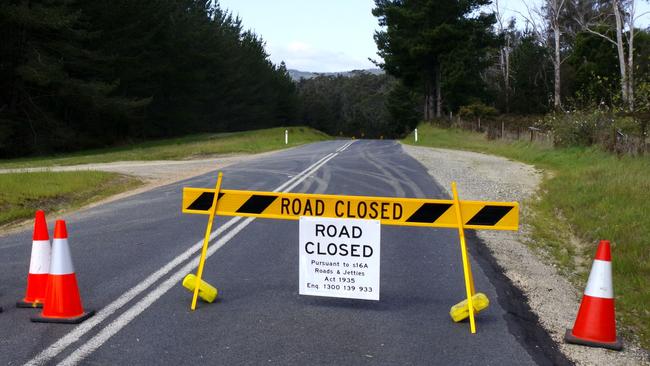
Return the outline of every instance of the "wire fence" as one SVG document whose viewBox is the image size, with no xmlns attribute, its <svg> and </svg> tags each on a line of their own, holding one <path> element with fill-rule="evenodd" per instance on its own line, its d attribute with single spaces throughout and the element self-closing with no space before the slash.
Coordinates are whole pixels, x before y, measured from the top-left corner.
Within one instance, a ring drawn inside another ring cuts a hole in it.
<svg viewBox="0 0 650 366">
<path fill-rule="evenodd" d="M 549 146 L 556 146 L 563 145 L 562 138 L 549 128 L 544 128 L 541 118 L 530 117 L 521 119 L 510 117 L 483 119 L 467 119 L 456 116 L 449 121 L 452 127 L 482 133 L 490 140 L 522 141 Z M 588 137 L 585 137 L 581 145 L 598 145 L 611 152 L 621 155 L 627 155 L 636 156 L 650 153 L 650 139 L 648 132 L 649 123 L 640 120 L 640 132 L 632 133 L 624 131 L 614 126 L 604 127 L 590 132 Z"/>
</svg>

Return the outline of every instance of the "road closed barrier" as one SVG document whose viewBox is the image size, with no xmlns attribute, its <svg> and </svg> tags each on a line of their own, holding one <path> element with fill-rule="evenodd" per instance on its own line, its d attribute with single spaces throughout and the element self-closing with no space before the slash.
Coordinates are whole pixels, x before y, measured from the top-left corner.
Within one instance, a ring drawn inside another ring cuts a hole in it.
<svg viewBox="0 0 650 366">
<path fill-rule="evenodd" d="M 365 219 L 378 220 L 385 225 L 455 228 L 459 226 L 456 215 L 453 200 L 334 195 L 234 190 L 219 190 L 217 216 L 246 216 L 263 218 L 297 220 L 301 217 L 315 217 Z M 498 202 L 460 201 L 461 214 L 464 219 L 463 227 L 467 229 L 488 230 L 518 230 L 518 202 Z M 182 213 L 195 214 L 208 214 L 213 205 L 215 190 L 184 187 Z"/>
<path fill-rule="evenodd" d="M 322 222 L 312 223 L 314 238 L 300 243 L 305 255 L 316 254 L 335 256 L 342 258 L 371 258 L 378 248 L 350 241 L 332 242 L 318 242 L 320 236 L 351 239 L 360 234 L 353 225 L 345 229 L 326 223 L 328 219 L 345 219 L 374 221 L 387 225 L 441 228 L 457 228 L 459 235 L 466 292 L 466 299 L 451 307 L 450 314 L 455 322 L 469 318 L 471 333 L 476 333 L 475 314 L 487 307 L 489 303 L 486 295 L 475 291 L 473 278 L 465 241 L 464 229 L 487 230 L 518 230 L 519 216 L 519 207 L 517 202 L 460 201 L 455 182 L 452 182 L 453 198 L 449 200 L 409 198 L 333 195 L 235 190 L 220 190 L 222 175 L 220 172 L 215 189 L 183 187 L 182 213 L 209 215 L 199 266 L 194 280 L 195 284 L 185 283 L 186 287 L 195 289 L 191 309 L 195 310 L 206 253 L 214 216 L 242 216 L 274 219 L 301 220 L 301 227 L 304 218 L 323 218 Z M 340 297 L 364 298 L 378 301 L 378 293 L 364 296 L 344 294 L 345 289 L 357 291 L 370 288 L 370 286 L 351 286 L 349 282 L 341 285 L 334 285 L 335 290 L 341 293 Z M 313 281 L 304 284 L 306 294 L 317 289 Z M 341 268 L 345 268 L 345 263 L 341 263 Z"/>
</svg>

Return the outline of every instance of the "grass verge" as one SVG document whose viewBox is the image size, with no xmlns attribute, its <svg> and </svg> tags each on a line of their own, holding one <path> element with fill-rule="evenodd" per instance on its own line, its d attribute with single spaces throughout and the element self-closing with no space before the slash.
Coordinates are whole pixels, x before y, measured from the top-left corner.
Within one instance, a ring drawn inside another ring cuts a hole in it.
<svg viewBox="0 0 650 366">
<path fill-rule="evenodd" d="M 612 240 L 613 274 L 618 319 L 625 325 L 624 336 L 637 335 L 645 349 L 650 349 L 650 292 L 646 289 L 650 280 L 650 158 L 618 157 L 595 148 L 571 148 L 559 149 L 521 142 L 489 141 L 481 134 L 453 129 L 444 129 L 425 124 L 418 126 L 419 142 L 414 144 L 412 134 L 404 139 L 404 143 L 425 146 L 468 150 L 498 155 L 530 164 L 549 172 L 540 187 L 540 197 L 530 203 L 532 209 L 530 217 L 524 218 L 532 227 L 532 245 L 542 249 L 552 257 L 579 287 L 584 287 L 599 238 Z"/>
<path fill-rule="evenodd" d="M 119 161 L 184 159 L 218 154 L 237 153 L 259 153 L 329 139 L 327 135 L 319 131 L 305 127 L 281 127 L 261 130 L 229 133 L 192 135 L 178 138 L 152 141 L 119 147 L 78 152 L 63 155 L 5 160 L 0 160 L 0 168 L 17 168 L 100 163 Z M 289 145 L 284 145 L 284 134 L 285 128 L 289 133 Z"/>
<path fill-rule="evenodd" d="M 115 148 L 86 151 L 50 157 L 40 157 L 10 160 L 0 160 L 0 169 L 40 167 L 121 161 L 182 159 L 219 154 L 238 153 L 259 153 L 329 139 L 327 135 L 319 131 L 305 127 L 283 127 L 262 130 L 230 133 L 195 135 L 172 139 L 153 141 Z M 49 212 L 74 209 L 89 203 L 134 188 L 142 183 L 137 179 L 119 174 L 94 171 L 66 172 L 10 173 L 0 175 L 0 227 L 34 216 L 34 210 L 41 209 Z M 284 132 L 287 128 L 289 135 L 289 144 L 285 144 Z"/>
<path fill-rule="evenodd" d="M 77 172 L 47 172 L 0 174 L 0 222 L 0 226 L 32 217 L 37 209 L 41 209 L 49 213 L 56 211 L 73 209 L 123 191 L 139 186 L 141 182 L 134 178 L 114 173 L 91 171 L 79 171 Z"/>
</svg>

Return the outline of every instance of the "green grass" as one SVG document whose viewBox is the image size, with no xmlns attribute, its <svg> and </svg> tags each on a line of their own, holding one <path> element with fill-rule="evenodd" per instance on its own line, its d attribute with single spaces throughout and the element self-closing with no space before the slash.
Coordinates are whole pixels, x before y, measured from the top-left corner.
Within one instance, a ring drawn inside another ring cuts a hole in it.
<svg viewBox="0 0 650 366">
<path fill-rule="evenodd" d="M 241 153 L 256 153 L 280 149 L 312 142 L 325 140 L 330 137 L 319 131 L 305 127 L 281 127 L 269 129 L 231 133 L 194 135 L 178 138 L 153 141 L 114 148 L 100 149 L 55 156 L 28 158 L 8 160 L 0 160 L 0 168 L 17 168 L 43 166 L 70 165 L 90 163 L 101 163 L 119 161 L 187 159 L 218 154 Z M 284 129 L 289 129 L 289 145 L 284 144 Z"/>
<path fill-rule="evenodd" d="M 66 155 L 8 160 L 0 160 L 0 168 L 53 167 L 51 166 L 111 162 L 118 161 L 186 159 L 219 154 L 242 153 L 259 153 L 329 139 L 327 135 L 313 129 L 304 127 L 289 127 L 289 145 L 284 144 L 284 128 L 275 128 L 262 130 L 219 134 L 206 134 L 154 141 L 115 148 L 80 152 Z M 49 212 L 73 209 L 103 198 L 139 186 L 140 180 L 117 174 L 92 171 L 68 172 L 10 173 L 0 175 L 0 227 L 33 217 L 35 210 L 42 209 Z"/>
<path fill-rule="evenodd" d="M 92 202 L 137 186 L 142 183 L 137 179 L 113 173 L 90 171 L 79 171 L 77 172 L 47 172 L 0 174 L 0 226 L 32 217 L 37 209 L 42 209 L 48 213 L 73 209 Z"/>
<path fill-rule="evenodd" d="M 417 145 L 468 150 L 493 154 L 528 163 L 544 169 L 547 173 L 541 185 L 539 198 L 524 203 L 530 206 L 530 214 L 521 218 L 532 226 L 532 245 L 550 254 L 578 287 L 584 287 L 599 239 L 611 239 L 612 245 L 614 288 L 616 296 L 617 315 L 624 325 L 623 333 L 627 336 L 634 334 L 638 336 L 644 348 L 650 348 L 650 229 L 650 157 L 618 157 L 595 148 L 569 148 L 561 149 L 521 142 L 487 141 L 482 134 L 452 129 L 440 129 L 427 124 L 418 126 L 419 138 Z M 411 135 L 403 139 L 404 143 L 415 144 Z"/>
</svg>

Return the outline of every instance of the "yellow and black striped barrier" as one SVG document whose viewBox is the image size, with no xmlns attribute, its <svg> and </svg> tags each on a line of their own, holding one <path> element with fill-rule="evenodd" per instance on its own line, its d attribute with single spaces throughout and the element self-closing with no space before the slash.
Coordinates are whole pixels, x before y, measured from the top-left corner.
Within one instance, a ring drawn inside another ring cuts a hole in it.
<svg viewBox="0 0 650 366">
<path fill-rule="evenodd" d="M 351 218 L 380 220 L 383 225 L 418 226 L 448 228 L 457 228 L 458 224 L 453 207 L 455 201 L 449 200 L 333 195 L 233 190 L 220 190 L 216 215 L 227 216 L 245 216 L 276 219 L 298 220 L 302 216 L 310 216 L 334 218 Z M 460 201 L 461 213 L 464 219 L 463 228 L 486 230 L 518 230 L 518 202 L 498 202 Z M 183 213 L 196 214 L 209 214 L 214 200 L 214 189 L 194 188 L 184 187 L 183 192 Z"/>
<path fill-rule="evenodd" d="M 452 200 L 333 195 L 233 190 L 220 190 L 222 175 L 220 172 L 215 189 L 183 187 L 182 213 L 209 215 L 202 252 L 196 278 L 191 278 L 183 285 L 194 290 L 194 295 L 191 307 L 194 311 L 201 283 L 201 277 L 214 216 L 242 216 L 278 219 L 298 220 L 303 216 L 334 218 L 345 218 L 378 220 L 383 224 L 390 225 L 444 228 L 458 228 L 466 292 L 466 299 L 451 307 L 450 314 L 454 322 L 469 318 L 471 333 L 476 333 L 474 314 L 488 307 L 489 301 L 484 294 L 475 292 L 474 282 L 465 240 L 464 229 L 490 230 L 518 230 L 519 216 L 519 206 L 517 202 L 501 202 L 463 201 L 459 200 L 455 182 L 452 182 Z"/>
</svg>

